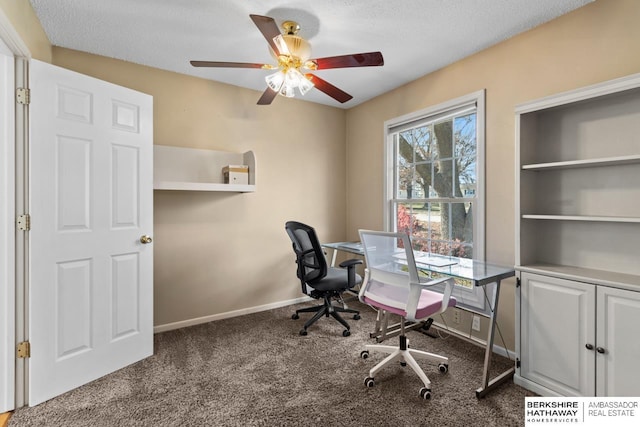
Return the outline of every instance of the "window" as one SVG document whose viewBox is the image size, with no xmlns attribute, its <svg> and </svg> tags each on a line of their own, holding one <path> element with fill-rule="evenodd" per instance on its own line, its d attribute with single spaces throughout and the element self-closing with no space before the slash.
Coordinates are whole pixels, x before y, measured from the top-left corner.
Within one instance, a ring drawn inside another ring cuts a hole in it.
<svg viewBox="0 0 640 427">
<path fill-rule="evenodd" d="M 389 230 L 409 233 L 414 249 L 446 256 L 484 260 L 484 90 L 386 122 L 385 221 Z M 455 295 L 463 305 L 476 310 L 485 311 L 484 297 L 481 290 L 473 289 L 473 284 L 458 280 Z"/>
</svg>

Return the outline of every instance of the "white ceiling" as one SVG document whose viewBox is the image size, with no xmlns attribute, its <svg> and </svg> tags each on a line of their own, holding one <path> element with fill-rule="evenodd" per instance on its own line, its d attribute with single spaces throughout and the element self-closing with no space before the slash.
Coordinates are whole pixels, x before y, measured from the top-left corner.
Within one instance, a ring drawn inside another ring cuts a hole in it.
<svg viewBox="0 0 640 427">
<path fill-rule="evenodd" d="M 189 64 L 190 60 L 274 63 L 263 36 L 250 19 L 248 14 L 269 15 L 280 25 L 285 20 L 296 20 L 301 27 L 300 35 L 312 44 L 312 58 L 373 51 L 382 51 L 385 66 L 326 70 L 316 71 L 317 75 L 354 96 L 350 102 L 340 104 L 318 90 L 312 90 L 303 98 L 309 101 L 345 108 L 349 108 L 582 6 L 594 0 L 242 0 L 30 0 L 33 7 L 50 41 L 54 45 L 257 90 L 256 101 L 267 86 L 263 78 L 270 72 L 257 69 L 194 68 Z"/>
</svg>

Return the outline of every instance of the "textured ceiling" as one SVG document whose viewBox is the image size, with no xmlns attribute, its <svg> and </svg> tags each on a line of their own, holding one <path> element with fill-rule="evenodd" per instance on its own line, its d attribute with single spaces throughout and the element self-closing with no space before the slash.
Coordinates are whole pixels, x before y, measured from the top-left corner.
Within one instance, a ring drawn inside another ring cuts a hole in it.
<svg viewBox="0 0 640 427">
<path fill-rule="evenodd" d="M 350 102 L 340 104 L 318 90 L 312 90 L 302 99 L 327 105 L 349 108 L 584 5 L 594 0 L 281 0 L 29 0 L 53 45 L 96 54 L 257 90 L 256 101 L 266 86 L 264 78 L 270 71 L 255 69 L 193 68 L 188 60 L 273 63 L 265 39 L 250 19 L 248 14 L 269 15 L 280 25 L 285 20 L 296 20 L 301 27 L 299 34 L 312 44 L 312 58 L 381 50 L 385 63 L 383 67 L 350 68 L 316 71 L 317 75 L 354 96 Z"/>
</svg>

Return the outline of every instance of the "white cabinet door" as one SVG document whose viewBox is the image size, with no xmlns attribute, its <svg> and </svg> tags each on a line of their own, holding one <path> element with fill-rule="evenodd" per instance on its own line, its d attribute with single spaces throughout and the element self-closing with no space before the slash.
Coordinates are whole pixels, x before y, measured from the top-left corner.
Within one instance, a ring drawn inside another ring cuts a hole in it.
<svg viewBox="0 0 640 427">
<path fill-rule="evenodd" d="M 640 340 L 638 334 L 638 321 L 640 317 L 640 292 L 636 292 L 606 287 L 598 287 L 597 296 L 597 348 L 598 352 L 596 356 L 597 366 L 597 396 L 640 396 Z"/>
<path fill-rule="evenodd" d="M 29 364 L 29 404 L 34 405 L 151 355 L 153 351 L 153 259 L 152 244 L 141 244 L 141 235 L 151 235 L 153 224 L 152 119 L 153 109 L 151 96 L 34 60 L 30 64 L 31 103 L 30 108 L 30 200 L 31 230 L 29 234 L 29 338 L 31 345 Z"/>
<path fill-rule="evenodd" d="M 571 396 L 593 396 L 595 392 L 595 351 L 586 349 L 587 344 L 595 347 L 595 286 L 587 284 L 534 274 L 522 273 L 521 280 L 521 360 L 520 375 L 525 378 L 562 395 Z"/>
</svg>

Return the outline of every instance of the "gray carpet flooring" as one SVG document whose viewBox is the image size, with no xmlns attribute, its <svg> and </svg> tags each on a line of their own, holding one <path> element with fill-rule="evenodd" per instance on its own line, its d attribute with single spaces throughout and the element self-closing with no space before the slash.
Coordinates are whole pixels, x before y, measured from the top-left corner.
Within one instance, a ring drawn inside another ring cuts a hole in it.
<svg viewBox="0 0 640 427">
<path fill-rule="evenodd" d="M 341 326 L 332 319 L 321 318 L 304 337 L 297 334 L 308 315 L 302 314 L 299 320 L 291 320 L 293 310 L 309 303 L 209 323 L 155 335 L 155 348 L 153 356 L 37 406 L 18 409 L 10 420 L 9 427 L 28 426 L 309 426 L 524 426 L 524 397 L 532 394 L 509 381 L 483 399 L 476 399 L 475 390 L 480 386 L 484 353 L 483 349 L 453 337 L 432 338 L 416 331 L 407 332 L 412 347 L 449 356 L 449 372 L 441 375 L 436 366 L 420 361 L 432 382 L 433 396 L 429 401 L 422 400 L 418 392 L 421 382 L 409 367 L 391 366 L 376 375 L 376 385 L 370 389 L 363 385 L 369 369 L 385 356 L 373 353 L 367 360 L 358 357 L 366 344 L 373 342 L 368 333 L 374 329 L 375 311 L 354 301 L 350 306 L 361 310 L 362 320 L 350 320 L 352 335 L 343 338 Z M 507 369 L 513 362 L 497 356 L 492 367 L 493 376 Z M 384 344 L 397 344 L 397 338 L 390 338 Z"/>
</svg>

